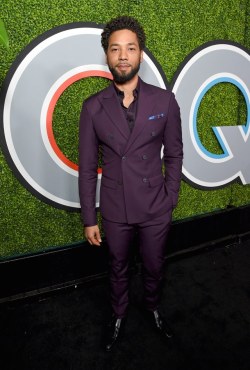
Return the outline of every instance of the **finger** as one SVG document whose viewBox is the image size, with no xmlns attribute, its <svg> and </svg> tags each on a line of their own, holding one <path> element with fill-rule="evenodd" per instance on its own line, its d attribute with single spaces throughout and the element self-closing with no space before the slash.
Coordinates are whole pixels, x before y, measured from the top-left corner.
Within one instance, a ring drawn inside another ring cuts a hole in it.
<svg viewBox="0 0 250 370">
<path fill-rule="evenodd" d="M 85 238 L 87 239 L 88 243 L 92 245 L 92 236 L 87 233 L 85 233 Z"/>
<path fill-rule="evenodd" d="M 100 243 L 95 237 L 91 239 L 92 245 L 100 246 Z"/>
<path fill-rule="evenodd" d="M 90 238 L 87 238 L 88 243 L 91 245 L 92 245 L 92 242 Z"/>
<path fill-rule="evenodd" d="M 99 228 L 96 232 L 96 238 L 99 243 L 103 242 L 102 241 L 100 234 Z"/>
<path fill-rule="evenodd" d="M 98 240 L 96 238 L 95 234 L 90 236 L 89 236 L 88 240 L 91 245 L 95 245 L 100 246 L 100 244 Z"/>
</svg>

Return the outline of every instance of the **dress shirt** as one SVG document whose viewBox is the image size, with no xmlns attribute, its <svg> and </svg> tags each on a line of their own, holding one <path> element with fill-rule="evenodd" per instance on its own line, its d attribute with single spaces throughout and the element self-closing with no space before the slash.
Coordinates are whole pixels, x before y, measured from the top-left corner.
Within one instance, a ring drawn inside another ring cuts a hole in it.
<svg viewBox="0 0 250 370">
<path fill-rule="evenodd" d="M 133 92 L 134 99 L 129 106 L 130 107 L 125 107 L 123 103 L 124 96 L 124 92 L 120 90 L 114 85 L 119 100 L 127 122 L 131 133 L 132 131 L 135 123 L 137 108 L 138 103 L 139 85 L 139 81 L 138 84 L 136 88 Z"/>
</svg>

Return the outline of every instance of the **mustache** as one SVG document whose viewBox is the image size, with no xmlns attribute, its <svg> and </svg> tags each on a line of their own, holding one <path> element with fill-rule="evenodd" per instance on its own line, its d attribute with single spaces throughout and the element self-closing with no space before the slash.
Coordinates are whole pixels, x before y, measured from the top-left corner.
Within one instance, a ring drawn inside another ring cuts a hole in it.
<svg viewBox="0 0 250 370">
<path fill-rule="evenodd" d="M 126 62 L 118 62 L 120 63 L 116 64 L 116 67 L 123 66 L 127 66 L 131 67 L 131 64 L 130 64 Z"/>
</svg>

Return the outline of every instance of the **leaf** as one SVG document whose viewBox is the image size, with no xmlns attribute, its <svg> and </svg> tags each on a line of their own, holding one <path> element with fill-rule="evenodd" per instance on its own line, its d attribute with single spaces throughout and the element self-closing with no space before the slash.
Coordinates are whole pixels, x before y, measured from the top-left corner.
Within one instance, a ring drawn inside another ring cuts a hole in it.
<svg viewBox="0 0 250 370">
<path fill-rule="evenodd" d="M 1 19 L 0 22 L 0 41 L 8 50 L 9 46 L 9 40 L 8 35 L 5 28 L 4 22 Z"/>
</svg>

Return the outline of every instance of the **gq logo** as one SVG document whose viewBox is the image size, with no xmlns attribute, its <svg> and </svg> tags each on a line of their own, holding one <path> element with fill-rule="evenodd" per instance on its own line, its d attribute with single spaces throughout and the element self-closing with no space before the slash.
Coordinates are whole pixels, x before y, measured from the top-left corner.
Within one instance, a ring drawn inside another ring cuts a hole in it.
<svg viewBox="0 0 250 370">
<path fill-rule="evenodd" d="M 196 52 L 193 57 L 188 60 L 176 78 L 173 89 L 181 109 L 182 119 L 182 125 L 184 148 L 184 157 L 183 174 L 186 179 L 193 184 L 202 188 L 213 188 L 223 186 L 239 178 L 244 185 L 250 183 L 250 142 L 249 138 L 250 128 L 249 116 L 250 108 L 249 101 L 250 95 L 248 87 L 250 84 L 250 76 L 249 72 L 250 64 L 250 57 L 248 52 L 238 45 L 222 43 L 216 43 L 206 45 Z M 199 138 L 197 130 L 197 115 L 200 103 L 208 90 L 215 85 L 222 82 L 229 82 L 235 85 L 242 93 L 245 99 L 247 110 L 247 121 L 245 125 L 235 126 L 228 126 L 212 127 L 215 135 L 224 153 L 219 155 L 210 153 L 202 144 Z"/>
<path fill-rule="evenodd" d="M 78 189 L 78 166 L 67 159 L 57 145 L 53 134 L 52 119 L 54 108 L 58 99 L 62 93 L 69 85 L 82 78 L 93 76 L 98 76 L 111 79 L 112 77 L 106 64 L 105 57 L 100 41 L 101 27 L 91 23 L 74 23 L 53 29 L 40 36 L 25 49 L 14 63 L 4 83 L 1 108 L 2 130 L 1 135 L 2 147 L 9 163 L 18 178 L 34 195 L 50 204 L 61 208 L 72 209 L 80 208 Z M 167 82 L 160 67 L 149 52 L 145 51 L 140 74 L 145 81 L 163 88 L 167 87 Z M 97 188 L 97 206 L 99 206 L 99 191 L 101 174 L 99 174 Z"/>
<path fill-rule="evenodd" d="M 57 207 L 68 209 L 76 209 L 80 208 L 78 192 L 78 166 L 66 158 L 57 145 L 53 135 L 52 118 L 55 105 L 61 94 L 69 85 L 82 78 L 93 76 L 98 76 L 111 79 L 112 77 L 105 63 L 105 58 L 100 42 L 101 27 L 91 23 L 74 23 L 50 30 L 32 42 L 21 54 L 14 63 L 3 85 L 1 101 L 1 131 L 2 147 L 7 159 L 16 175 L 25 186 L 39 198 Z M 175 78 L 173 89 L 181 109 L 184 150 L 183 174 L 186 180 L 197 186 L 204 188 L 212 188 L 226 185 L 239 177 L 244 185 L 250 181 L 249 117 L 245 126 L 240 126 L 213 128 L 224 153 L 220 155 L 212 154 L 202 145 L 197 132 L 197 114 L 202 98 L 209 89 L 217 83 L 230 82 L 237 86 L 244 95 L 248 112 L 249 106 L 249 55 L 240 45 L 223 43 L 206 44 L 189 58 Z M 139 72 L 142 79 L 161 88 L 167 88 L 168 84 L 164 72 L 147 49 Z M 99 191 L 101 174 L 98 174 L 97 207 L 99 204 Z"/>
</svg>

